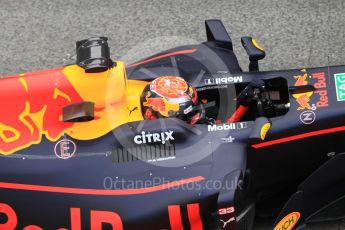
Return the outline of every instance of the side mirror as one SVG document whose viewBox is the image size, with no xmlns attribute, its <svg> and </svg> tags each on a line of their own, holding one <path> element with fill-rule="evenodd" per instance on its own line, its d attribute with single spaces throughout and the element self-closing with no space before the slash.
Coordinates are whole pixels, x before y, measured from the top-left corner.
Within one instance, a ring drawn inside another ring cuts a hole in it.
<svg viewBox="0 0 345 230">
<path fill-rule="evenodd" d="M 264 58 L 265 56 L 265 52 L 263 48 L 261 48 L 254 38 L 247 36 L 241 38 L 241 42 L 249 57 L 250 64 L 249 65 L 249 71 L 259 71 L 259 66 L 258 61 Z"/>
<path fill-rule="evenodd" d="M 255 142 L 256 143 L 264 141 L 271 127 L 271 122 L 268 118 L 264 117 L 258 117 L 255 121 L 255 122 L 250 135 L 249 138 L 251 142 Z"/>
</svg>

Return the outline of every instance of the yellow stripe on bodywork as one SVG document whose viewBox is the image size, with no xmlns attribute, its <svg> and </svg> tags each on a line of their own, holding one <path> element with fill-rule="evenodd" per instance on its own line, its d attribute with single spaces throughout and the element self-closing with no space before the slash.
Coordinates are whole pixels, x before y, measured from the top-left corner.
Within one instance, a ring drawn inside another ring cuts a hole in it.
<svg viewBox="0 0 345 230">
<path fill-rule="evenodd" d="M 264 51 L 264 50 L 257 42 L 254 38 L 252 38 L 252 42 L 254 46 L 258 49 L 262 51 Z"/>
</svg>

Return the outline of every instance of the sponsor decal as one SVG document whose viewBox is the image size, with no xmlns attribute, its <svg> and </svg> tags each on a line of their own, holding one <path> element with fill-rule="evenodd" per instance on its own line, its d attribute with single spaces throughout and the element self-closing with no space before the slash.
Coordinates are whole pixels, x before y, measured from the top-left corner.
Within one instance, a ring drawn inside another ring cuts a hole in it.
<svg viewBox="0 0 345 230">
<path fill-rule="evenodd" d="M 295 80 L 296 78 L 295 86 L 304 86 L 308 85 L 310 80 L 313 80 L 313 86 L 315 87 L 315 91 L 310 91 L 291 95 L 296 99 L 296 101 L 299 105 L 297 109 L 298 110 L 316 110 L 317 108 L 328 107 L 328 101 L 329 103 L 328 97 L 326 77 L 324 72 L 320 72 L 314 73 L 308 76 L 308 74 L 305 69 L 301 70 L 304 74 L 294 76 Z M 313 95 L 317 95 L 317 99 L 315 103 L 311 103 L 311 99 Z"/>
<path fill-rule="evenodd" d="M 117 61 L 117 66 L 108 72 L 94 74 L 92 78 L 85 77 L 85 71 L 77 65 L 71 65 L 65 67 L 18 75 L 0 79 L 0 107 L 4 109 L 0 115 L 0 154 L 8 155 L 27 148 L 35 144 L 39 144 L 45 139 L 51 142 L 55 143 L 67 135 L 76 140 L 89 140 L 98 138 L 108 133 L 120 125 L 128 122 L 129 114 L 126 110 L 126 84 L 133 83 L 129 94 L 136 94 L 137 90 L 142 90 L 148 83 L 131 80 L 126 80 L 124 71 L 124 63 Z M 88 122 L 63 122 L 62 108 L 78 102 L 91 101 L 95 102 L 95 119 Z M 142 120 L 142 113 L 132 112 L 130 120 Z M 115 87 L 114 90 L 110 90 L 110 86 Z M 90 87 L 96 90 L 91 92 Z"/>
<path fill-rule="evenodd" d="M 221 137 L 221 141 L 224 143 L 234 143 L 232 142 L 236 139 L 231 136 L 228 137 L 222 138 Z"/>
<path fill-rule="evenodd" d="M 273 230 L 292 230 L 293 228 L 297 223 L 300 217 L 300 213 L 298 212 L 292 212 L 286 216 L 275 226 Z"/>
<path fill-rule="evenodd" d="M 82 208 L 74 206 L 64 211 L 60 209 L 56 214 L 58 216 L 64 216 L 63 220 L 67 220 L 63 223 L 61 223 L 61 227 L 55 226 L 49 228 L 45 226 L 39 226 L 31 222 L 29 225 L 18 218 L 24 215 L 24 213 L 33 213 L 44 218 L 46 217 L 45 211 L 52 208 L 48 205 L 40 209 L 30 206 L 21 207 L 17 210 L 9 204 L 4 203 L 0 203 L 0 217 L 1 215 L 0 229 L 5 230 L 24 229 L 28 230 L 57 229 L 69 229 L 74 230 L 87 229 L 98 230 L 103 229 L 102 225 L 106 224 L 110 227 L 109 229 L 123 230 L 122 216 L 116 212 L 112 211 L 107 211 Z M 121 196 L 133 194 L 143 194 L 178 187 L 206 179 L 202 177 L 194 177 L 170 182 L 149 187 L 121 189 L 91 189 L 56 187 L 34 185 L 16 184 L 20 187 L 18 188 L 13 187 L 13 184 L 8 188 L 13 189 L 17 189 L 26 191 L 64 193 L 64 194 L 93 195 L 119 195 Z M 200 214 L 199 203 L 194 203 L 192 204 L 187 204 L 187 211 L 192 229 L 202 229 L 202 220 Z M 171 223 L 175 222 L 177 217 L 181 217 L 182 212 L 176 216 L 176 212 L 179 213 L 180 209 L 179 205 L 169 205 L 167 208 L 169 212 L 168 217 Z M 172 227 L 168 229 L 174 230 L 183 229 L 181 228 L 174 228 Z M 185 203 L 182 207 L 186 207 Z M 54 216 L 49 217 L 54 219 Z M 175 208 L 171 209 L 171 207 L 177 207 Z M 31 210 L 27 208 L 33 208 Z"/>
<path fill-rule="evenodd" d="M 243 82 L 243 76 L 240 75 L 236 76 L 231 75 L 229 72 L 225 71 L 219 71 L 215 74 L 213 74 L 213 77 L 205 79 L 205 85 L 221 85 L 234 83 L 238 83 Z"/>
<path fill-rule="evenodd" d="M 336 91 L 337 97 L 337 101 L 345 101 L 345 73 L 339 73 L 334 75 L 335 81 Z"/>
<path fill-rule="evenodd" d="M 61 159 L 68 159 L 74 156 L 76 152 L 76 144 L 72 141 L 67 139 L 63 139 L 56 143 L 56 144 L 54 148 L 54 152 L 57 157 Z"/>
<path fill-rule="evenodd" d="M 214 85 L 204 86 L 196 89 L 198 92 L 207 90 L 218 89 L 228 88 L 228 85 L 224 84 L 226 85 L 222 84 L 224 85 Z"/>
<path fill-rule="evenodd" d="M 158 133 L 149 133 L 151 132 L 146 133 L 144 130 L 141 134 L 135 136 L 134 138 L 134 142 L 137 144 L 155 143 L 159 143 L 164 144 L 167 142 L 175 140 L 173 136 L 173 131 L 162 132 Z"/>
<path fill-rule="evenodd" d="M 270 129 L 271 128 L 271 124 L 269 123 L 264 124 L 261 128 L 260 132 L 260 136 L 261 140 L 265 140 L 267 133 Z"/>
<path fill-rule="evenodd" d="M 311 109 L 310 100 L 311 95 L 312 97 L 313 92 L 311 91 L 309 92 L 301 93 L 297 94 L 293 94 L 293 96 L 296 100 L 299 106 L 297 109 L 298 110 Z M 306 72 L 302 75 L 299 75 L 293 77 L 296 79 L 295 86 L 304 86 L 308 85 L 308 76 L 305 69 L 303 69 L 302 72 Z"/>
<path fill-rule="evenodd" d="M 300 118 L 301 122 L 308 125 L 308 124 L 312 124 L 315 120 L 316 119 L 316 115 L 313 111 L 309 110 L 308 110 L 306 111 L 305 111 L 300 114 Z"/>
<path fill-rule="evenodd" d="M 129 115 L 130 117 L 132 113 L 138 110 L 138 107 L 137 106 L 132 109 L 128 108 L 127 108 L 129 111 Z"/>
<path fill-rule="evenodd" d="M 318 99 L 316 103 L 316 108 L 327 107 L 328 107 L 328 95 L 327 88 L 326 77 L 324 72 L 321 72 L 317 73 L 313 73 L 311 76 L 311 78 L 317 80 L 317 82 L 313 84 L 316 90 L 314 92 L 317 96 L 318 94 Z"/>
<path fill-rule="evenodd" d="M 221 124 L 208 125 L 208 131 L 211 132 L 215 131 L 230 130 L 243 129 L 247 128 L 247 123 L 245 122 L 237 122 L 239 123 Z"/>
<path fill-rule="evenodd" d="M 146 94 L 146 100 L 143 104 L 143 105 L 151 108 L 155 111 L 159 112 L 164 116 L 169 117 L 169 113 L 173 112 L 177 112 L 180 108 L 180 105 L 176 103 L 170 103 L 166 98 L 158 97 L 150 97 L 152 96 L 151 92 L 148 92 L 147 96 Z"/>
<path fill-rule="evenodd" d="M 103 229 L 103 226 L 106 225 L 111 229 L 124 230 L 123 223 L 121 216 L 117 213 L 112 211 L 92 210 L 88 210 L 89 221 L 89 225 L 85 225 L 83 224 L 83 228 L 90 229 L 98 230 Z M 19 216 L 13 208 L 9 204 L 0 203 L 0 214 L 3 214 L 5 216 L 6 222 L 0 224 L 0 229 L 17 229 L 17 224 L 19 223 L 23 224 L 18 218 Z M 65 226 L 56 229 L 82 229 L 82 223 L 87 222 L 84 220 L 88 217 L 82 215 L 86 213 L 85 211 L 78 207 L 72 207 L 69 209 L 70 223 L 70 228 Z M 202 220 L 200 214 L 200 210 L 198 202 L 193 204 L 187 204 L 187 216 L 190 223 L 193 229 L 203 229 Z M 182 215 L 180 205 L 168 205 L 168 216 L 170 224 L 171 229 L 174 230 L 182 229 Z M 37 225 L 32 224 L 25 226 L 23 229 L 32 229 L 39 230 L 43 229 L 42 227 Z"/>
<path fill-rule="evenodd" d="M 223 208 L 219 209 L 218 211 L 219 215 L 222 215 L 231 214 L 235 212 L 235 208 L 233 206 L 229 206 L 231 207 Z"/>
<path fill-rule="evenodd" d="M 89 229 L 102 229 L 102 225 L 105 224 L 110 225 L 112 229 L 123 229 L 123 225 L 121 217 L 115 212 L 108 211 L 90 210 L 89 214 L 90 218 L 90 224 Z M 2 214 L 6 217 L 7 221 L 3 223 L 0 223 L 0 229 L 17 229 L 17 224 L 19 223 L 23 224 L 18 218 L 16 211 L 10 206 L 4 203 L 0 203 L 0 214 Z M 70 221 L 71 229 L 81 229 L 81 225 L 83 217 L 82 216 L 81 208 L 73 207 L 69 209 L 70 213 Z M 28 225 L 22 229 L 32 229 L 39 230 L 44 229 L 39 226 L 35 225 Z M 64 225 L 62 229 L 66 229 Z M 61 228 L 56 228 L 59 229 Z"/>
<path fill-rule="evenodd" d="M 205 79 L 205 84 L 208 85 L 223 84 L 238 83 L 243 82 L 243 77 L 241 76 L 233 76 L 229 77 L 215 78 L 213 78 Z"/>
<path fill-rule="evenodd" d="M 200 230 L 204 229 L 201 216 L 200 213 L 200 207 L 199 203 L 192 203 L 194 204 L 180 205 L 169 205 L 168 208 L 168 213 L 169 217 L 170 227 L 169 229 L 174 230 L 181 230 L 185 229 L 184 226 L 183 222 L 188 219 L 189 223 L 190 229 L 196 230 Z M 183 221 L 182 222 L 183 213 L 187 214 L 183 219 L 185 220 Z M 182 212 L 182 209 L 184 209 L 184 212 Z"/>
<path fill-rule="evenodd" d="M 232 229 L 235 227 L 233 223 L 234 221 L 235 223 L 236 219 L 234 215 L 235 213 L 235 208 L 232 206 L 225 208 L 220 208 L 218 211 L 221 228 L 222 229 Z"/>
<path fill-rule="evenodd" d="M 235 221 L 235 217 L 231 217 L 230 219 L 226 220 L 220 219 L 220 220 L 222 223 L 222 228 L 225 229 L 228 224 L 234 221 Z"/>
<path fill-rule="evenodd" d="M 48 70 L 40 72 L 39 77 L 29 77 L 34 75 L 33 73 L 2 79 L 0 86 L 0 107 L 5 109 L 0 115 L 0 154 L 10 154 L 30 146 L 41 142 L 43 134 L 50 141 L 55 142 L 63 135 L 64 131 L 75 124 L 71 122 L 67 123 L 63 123 L 60 116 L 63 107 L 78 102 L 82 102 L 83 100 L 77 91 L 63 73 L 61 68 L 58 69 Z M 55 84 L 58 80 L 59 85 Z M 8 90 L 12 89 L 10 94 Z"/>
</svg>

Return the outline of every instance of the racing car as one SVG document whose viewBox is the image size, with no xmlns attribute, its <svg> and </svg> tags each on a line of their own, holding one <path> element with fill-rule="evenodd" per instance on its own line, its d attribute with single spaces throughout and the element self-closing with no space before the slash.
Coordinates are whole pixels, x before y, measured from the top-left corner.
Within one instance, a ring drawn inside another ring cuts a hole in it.
<svg viewBox="0 0 345 230">
<path fill-rule="evenodd" d="M 0 229 L 11 230 L 17 229 L 30 230 L 48 229 L 71 230 L 129 229 L 182 230 L 222 229 L 231 230 L 252 229 L 254 222 L 262 218 L 274 218 L 273 230 L 305 229 L 308 223 L 341 219 L 345 213 L 345 77 L 345 66 L 331 66 L 316 68 L 301 68 L 289 70 L 259 71 L 259 61 L 265 57 L 265 51 L 254 38 L 247 36 L 240 38 L 249 59 L 249 71 L 243 71 L 234 53 L 232 40 L 220 20 L 205 20 L 207 41 L 200 44 L 183 46 L 167 50 L 126 66 L 123 62 L 111 60 L 107 37 L 95 37 L 76 42 L 76 63 L 57 68 L 9 76 L 0 80 Z"/>
</svg>

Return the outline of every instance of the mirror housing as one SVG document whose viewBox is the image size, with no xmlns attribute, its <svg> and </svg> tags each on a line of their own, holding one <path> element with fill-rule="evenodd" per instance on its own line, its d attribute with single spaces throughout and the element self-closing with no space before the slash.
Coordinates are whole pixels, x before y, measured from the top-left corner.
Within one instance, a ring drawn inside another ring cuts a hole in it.
<svg viewBox="0 0 345 230">
<path fill-rule="evenodd" d="M 259 71 L 259 66 L 258 61 L 264 58 L 265 56 L 265 52 L 263 48 L 261 48 L 254 38 L 247 36 L 241 38 L 241 42 L 248 55 L 250 63 L 249 66 L 249 71 Z"/>
<path fill-rule="evenodd" d="M 249 139 L 252 143 L 259 143 L 265 140 L 268 133 L 271 127 L 271 122 L 268 118 L 264 117 L 258 117 L 255 121 L 254 125 L 251 132 Z"/>
</svg>

